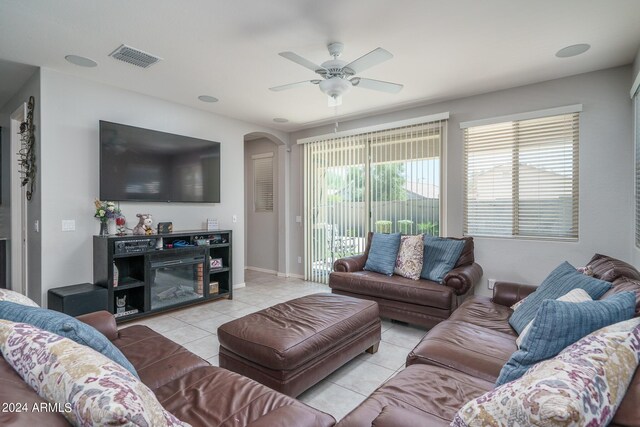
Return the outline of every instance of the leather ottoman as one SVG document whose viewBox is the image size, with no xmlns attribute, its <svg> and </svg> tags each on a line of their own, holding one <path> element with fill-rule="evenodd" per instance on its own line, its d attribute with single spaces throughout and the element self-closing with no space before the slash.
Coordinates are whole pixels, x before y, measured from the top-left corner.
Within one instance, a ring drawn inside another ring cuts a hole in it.
<svg viewBox="0 0 640 427">
<path fill-rule="evenodd" d="M 218 336 L 220 344 L 219 363 L 221 367 L 242 374 L 289 396 L 296 397 L 365 350 L 375 354 L 381 337 L 381 325 L 377 302 L 328 293 L 320 293 L 306 296 L 288 301 L 229 322 L 219 327 Z"/>
</svg>

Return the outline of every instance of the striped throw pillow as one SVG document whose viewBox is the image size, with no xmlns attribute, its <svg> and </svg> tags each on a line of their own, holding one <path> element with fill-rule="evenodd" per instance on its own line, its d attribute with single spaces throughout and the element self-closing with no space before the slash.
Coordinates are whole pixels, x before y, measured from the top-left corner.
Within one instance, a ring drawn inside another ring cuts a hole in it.
<svg viewBox="0 0 640 427">
<path fill-rule="evenodd" d="M 465 241 L 461 240 L 434 237 L 424 235 L 424 250 L 422 271 L 420 275 L 421 278 L 433 281 L 438 283 L 442 283 L 444 278 L 448 272 L 452 270 L 460 256 L 464 247 Z"/>
</svg>

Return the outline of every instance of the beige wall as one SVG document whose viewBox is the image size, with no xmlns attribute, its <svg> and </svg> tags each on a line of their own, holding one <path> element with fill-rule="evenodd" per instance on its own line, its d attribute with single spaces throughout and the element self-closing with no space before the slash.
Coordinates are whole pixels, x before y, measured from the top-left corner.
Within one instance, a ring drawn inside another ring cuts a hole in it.
<svg viewBox="0 0 640 427">
<path fill-rule="evenodd" d="M 278 271 L 302 276 L 304 268 L 296 260 L 304 255 L 303 226 L 294 220 L 303 214 L 302 173 L 302 148 L 294 142 L 299 138 L 332 133 L 332 124 L 287 135 L 280 132 L 43 69 L 16 97 L 42 91 L 42 99 L 36 105 L 42 108 L 41 136 L 37 141 L 44 152 L 40 153 L 39 183 L 29 220 L 41 219 L 42 236 L 31 229 L 32 248 L 30 274 L 38 294 L 31 297 L 37 301 L 52 287 L 91 281 L 91 236 L 97 232 L 98 225 L 92 217 L 91 202 L 98 194 L 97 120 L 103 119 L 214 140 L 223 142 L 222 204 L 212 205 L 123 204 L 123 209 L 129 218 L 142 211 L 152 211 L 157 221 L 173 220 L 177 228 L 200 228 L 207 217 L 219 218 L 222 227 L 234 229 L 234 283 L 243 283 L 245 226 L 244 170 L 236 168 L 245 161 L 243 143 L 245 134 L 258 131 L 267 132 L 292 143 L 291 152 L 284 146 L 277 146 L 280 187 L 287 189 L 277 202 L 282 216 L 277 230 L 289 229 L 289 236 L 278 233 Z M 476 256 L 486 275 L 476 291 L 487 295 L 486 278 L 539 283 L 551 269 L 565 259 L 577 266 L 585 264 L 595 251 L 640 264 L 640 254 L 633 242 L 634 205 L 632 115 L 629 84 L 640 64 L 637 58 L 634 66 L 620 67 L 486 94 L 365 117 L 339 123 L 342 131 L 447 111 L 451 112 L 446 170 L 448 207 L 446 213 L 449 236 L 460 236 L 462 229 L 462 141 L 459 122 L 578 103 L 582 103 L 580 163 L 580 241 L 572 243 L 476 238 Z M 61 233 L 61 219 L 76 219 L 77 232 Z M 238 215 L 238 224 L 231 223 L 232 214 Z"/>
<path fill-rule="evenodd" d="M 460 122 L 581 103 L 583 107 L 580 120 L 580 237 L 578 242 L 550 242 L 546 241 L 487 238 L 476 238 L 476 260 L 484 267 L 485 275 L 475 292 L 489 295 L 486 282 L 488 278 L 538 284 L 552 269 L 565 260 L 577 266 L 584 265 L 595 252 L 605 253 L 628 261 L 633 261 L 630 240 L 633 233 L 633 165 L 632 110 L 629 95 L 630 65 L 449 101 L 341 122 L 340 130 L 348 130 L 450 111 L 446 165 L 447 196 L 448 204 L 445 213 L 448 226 L 446 235 L 459 237 L 462 233 L 463 199 L 463 143 Z M 302 255 L 303 241 L 302 228 L 293 225 L 292 232 L 291 259 L 292 272 L 302 274 L 302 267 L 293 261 L 298 255 Z M 302 182 L 301 163 L 301 145 L 294 145 L 291 155 L 291 183 Z M 292 145 L 301 138 L 332 133 L 333 125 L 327 125 L 291 134 Z M 296 185 L 291 188 L 292 215 L 302 215 L 302 189 Z M 358 96 L 355 92 L 345 97 L 347 103 L 349 96 Z"/>
<path fill-rule="evenodd" d="M 279 232 L 278 220 L 279 212 L 278 171 L 282 162 L 278 157 L 279 151 L 276 145 L 268 139 L 262 138 L 245 142 L 244 160 L 245 180 L 245 221 L 246 226 L 245 261 L 245 267 L 263 270 L 275 273 L 279 271 L 278 261 L 279 257 Z M 254 192 L 253 155 L 266 153 L 273 153 L 274 179 L 274 212 L 254 212 Z"/>
<path fill-rule="evenodd" d="M 31 77 L 3 107 L 0 111 L 0 126 L 2 126 L 2 152 L 0 158 L 2 162 L 2 204 L 0 208 L 0 237 L 9 237 L 7 249 L 10 266 L 10 253 L 12 243 L 10 239 L 11 230 L 10 201 L 10 162 L 15 160 L 10 157 L 10 144 L 11 140 L 10 129 L 10 115 L 23 103 L 28 102 L 30 96 L 34 96 L 35 100 L 34 117 L 35 130 L 36 174 L 36 185 L 32 200 L 27 203 L 27 237 L 28 243 L 27 264 L 28 296 L 39 304 L 41 303 L 42 272 L 41 267 L 42 256 L 41 241 L 41 233 L 35 230 L 34 223 L 41 220 L 42 177 L 41 170 L 42 166 L 41 113 L 41 93 L 40 70 L 37 70 Z"/>
<path fill-rule="evenodd" d="M 43 68 L 41 72 L 42 109 L 42 166 L 41 171 L 42 217 L 42 292 L 44 298 L 49 288 L 92 281 L 92 236 L 98 232 L 99 224 L 93 217 L 93 199 L 99 196 L 99 162 L 98 121 L 104 120 L 221 142 L 221 203 L 213 204 L 166 203 L 121 203 L 121 207 L 128 220 L 128 227 L 135 225 L 135 213 L 153 213 L 154 222 L 173 221 L 175 230 L 203 229 L 207 218 L 218 218 L 221 228 L 233 230 L 233 283 L 240 286 L 244 281 L 244 208 L 244 136 L 253 132 L 263 132 L 271 134 L 283 141 L 288 141 L 288 136 L 282 132 L 151 97 L 86 80 Z M 75 219 L 76 232 L 61 232 L 61 220 Z M 238 218 L 236 224 L 232 220 L 234 215 Z"/>
</svg>

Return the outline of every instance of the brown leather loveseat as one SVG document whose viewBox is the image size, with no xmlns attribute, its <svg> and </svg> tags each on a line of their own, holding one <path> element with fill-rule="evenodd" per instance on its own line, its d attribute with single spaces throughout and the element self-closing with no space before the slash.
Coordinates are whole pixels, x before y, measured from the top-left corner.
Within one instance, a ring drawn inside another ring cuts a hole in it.
<svg viewBox="0 0 640 427">
<path fill-rule="evenodd" d="M 335 424 L 333 417 L 310 407 L 292 398 L 277 392 L 248 378 L 210 364 L 196 355 L 145 326 L 136 325 L 117 330 L 113 315 L 104 310 L 78 317 L 82 321 L 96 328 L 118 347 L 135 368 L 143 383 L 153 391 L 163 407 L 181 420 L 195 427 L 238 426 L 265 427 L 278 426 L 298 426 L 329 427 Z M 0 426 L 45 426 L 49 427 L 70 426 L 67 421 L 59 412 L 41 412 L 9 410 L 18 403 L 28 408 L 45 403 L 21 378 L 4 359 L 0 356 L 0 404 L 8 410 L 0 410 Z"/>
<path fill-rule="evenodd" d="M 369 233 L 366 249 L 363 254 L 336 260 L 333 267 L 335 271 L 330 274 L 329 283 L 333 293 L 377 301 L 381 316 L 430 328 L 449 317 L 468 294 L 472 294 L 475 284 L 482 278 L 483 270 L 474 260 L 474 243 L 472 237 L 462 238 L 465 242 L 462 252 L 453 269 L 445 276 L 442 284 L 423 279 L 414 280 L 395 275 L 391 276 L 363 270 L 368 256 L 373 233 Z"/>
</svg>

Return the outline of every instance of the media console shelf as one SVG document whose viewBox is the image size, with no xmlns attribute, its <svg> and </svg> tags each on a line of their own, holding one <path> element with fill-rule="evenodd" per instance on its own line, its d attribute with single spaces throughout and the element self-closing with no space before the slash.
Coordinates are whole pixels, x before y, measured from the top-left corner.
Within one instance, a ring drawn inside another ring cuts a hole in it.
<svg viewBox="0 0 640 427">
<path fill-rule="evenodd" d="M 93 274 L 94 284 L 107 288 L 107 307 L 116 317 L 118 321 L 128 320 L 180 307 L 221 298 L 232 298 L 232 234 L 231 230 L 209 231 L 197 230 L 145 236 L 134 235 L 118 236 L 93 236 Z"/>
</svg>

